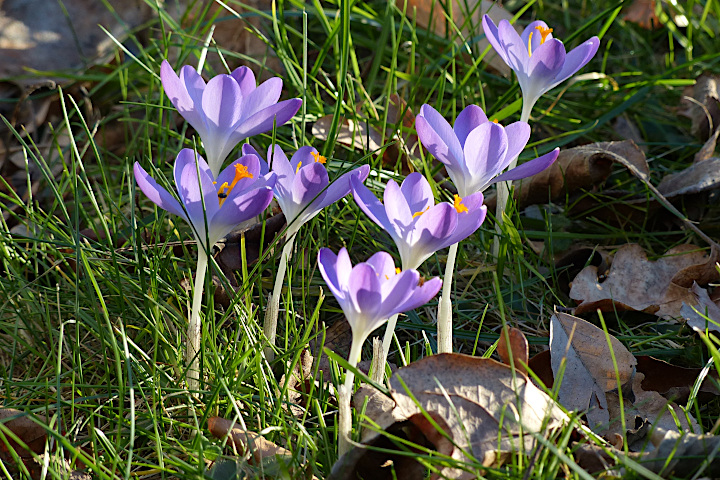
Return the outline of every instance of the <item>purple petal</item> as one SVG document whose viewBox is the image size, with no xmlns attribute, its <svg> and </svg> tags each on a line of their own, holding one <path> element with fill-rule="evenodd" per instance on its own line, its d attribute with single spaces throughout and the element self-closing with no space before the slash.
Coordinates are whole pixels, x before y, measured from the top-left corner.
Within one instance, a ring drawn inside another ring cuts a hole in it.
<svg viewBox="0 0 720 480">
<path fill-rule="evenodd" d="M 387 318 L 395 314 L 405 312 L 401 307 L 411 299 L 418 285 L 420 276 L 418 272 L 412 269 L 402 271 L 398 274 L 392 274 L 388 280 L 382 281 L 382 297 L 380 310 L 377 316 Z"/>
<path fill-rule="evenodd" d="M 396 308 L 401 312 L 407 312 L 425 304 L 437 294 L 442 286 L 442 279 L 435 277 L 425 281 L 422 286 L 416 286 L 411 296 L 403 303 Z"/>
<path fill-rule="evenodd" d="M 402 183 L 400 190 L 408 205 L 411 213 L 421 212 L 434 205 L 434 197 L 429 183 L 423 175 L 417 172 L 414 172 L 407 176 Z M 386 201 L 386 211 L 387 209 L 387 199 Z"/>
<path fill-rule="evenodd" d="M 468 210 L 457 213 L 457 227 L 449 239 L 449 245 L 460 242 L 474 233 L 480 226 L 486 217 L 487 207 L 482 204 L 484 199 L 482 193 L 480 192 L 464 197 L 461 202 Z"/>
<path fill-rule="evenodd" d="M 533 55 L 543 42 L 541 32 L 537 28 L 538 26 L 544 29 L 549 28 L 545 22 L 540 20 L 537 20 L 530 23 L 524 30 L 521 35 L 522 43 L 527 47 L 530 37 L 530 33 L 532 33 L 531 44 L 531 51 Z M 546 41 L 553 38 L 552 33 L 549 33 L 546 37 Z"/>
<path fill-rule="evenodd" d="M 181 205 L 168 191 L 161 186 L 140 166 L 139 162 L 135 162 L 133 170 L 136 181 L 139 187 L 148 198 L 159 207 L 184 219 L 187 219 Z"/>
<path fill-rule="evenodd" d="M 382 204 L 362 182 L 358 177 L 351 176 L 351 187 L 353 192 L 354 200 L 365 214 L 374 222 L 389 233 L 393 238 L 397 238 L 397 233 L 388 218 L 384 207 Z"/>
<path fill-rule="evenodd" d="M 531 129 L 529 125 L 525 122 L 515 122 L 505 127 L 505 132 L 507 137 L 508 147 L 505 160 L 504 165 L 498 172 L 502 171 L 513 159 L 519 156 L 519 155 L 525 147 L 530 137 Z"/>
<path fill-rule="evenodd" d="M 396 274 L 395 265 L 392 257 L 389 253 L 382 251 L 376 253 L 365 262 L 373 267 L 380 279 L 380 283 L 384 286 L 383 282 L 388 280 L 384 277 L 393 278 Z"/>
<path fill-rule="evenodd" d="M 416 118 L 416 130 L 419 138 L 422 144 L 433 156 L 446 165 L 455 167 L 462 170 L 462 148 L 454 131 L 448 122 L 434 108 L 426 104 L 421 107 L 420 112 Z"/>
<path fill-rule="evenodd" d="M 502 42 L 500 40 L 499 30 L 489 15 L 484 15 L 482 19 L 483 31 L 488 41 L 493 47 L 496 52 L 503 60 L 506 64 L 510 65 L 510 62 Z"/>
<path fill-rule="evenodd" d="M 327 171 L 323 164 L 316 162 L 299 169 L 293 180 L 292 190 L 293 202 L 296 206 L 298 213 L 311 203 L 318 195 L 322 195 L 329 182 Z M 306 210 L 307 215 L 313 213 Z"/>
<path fill-rule="evenodd" d="M 193 226 L 199 239 L 204 242 L 205 230 L 205 223 L 206 219 L 209 227 L 211 220 L 219 210 L 219 203 L 216 189 L 213 183 L 213 178 L 205 161 L 198 155 L 195 161 L 195 151 L 188 149 L 183 149 L 178 156 L 175 163 L 175 177 L 179 195 L 184 204 L 188 219 Z"/>
<path fill-rule="evenodd" d="M 495 178 L 493 182 L 508 181 L 516 180 L 529 177 L 538 173 L 544 170 L 554 163 L 558 157 L 559 153 L 559 148 L 557 148 L 552 151 L 542 156 L 527 162 Z"/>
<path fill-rule="evenodd" d="M 317 149 L 313 147 L 309 146 L 303 146 L 297 150 L 290 160 L 289 163 L 294 173 L 298 170 L 298 164 L 305 166 L 315 163 L 315 155 L 320 155 Z"/>
<path fill-rule="evenodd" d="M 239 85 L 243 98 L 247 98 L 256 88 L 256 82 L 254 74 L 251 69 L 245 66 L 241 66 L 233 71 L 231 75 Z"/>
<path fill-rule="evenodd" d="M 184 118 L 198 131 L 204 131 L 204 122 L 201 110 L 201 95 L 197 96 L 196 90 L 204 88 L 204 82 L 200 76 L 191 67 L 187 67 L 194 73 L 197 78 L 195 82 L 188 82 L 191 89 L 197 97 L 194 101 L 186 87 L 166 60 L 163 60 L 161 67 L 161 78 L 164 90 L 173 105 Z"/>
<path fill-rule="evenodd" d="M 233 130 L 241 117 L 242 93 L 238 84 L 233 78 L 228 75 L 218 75 L 211 79 L 208 83 L 203 94 L 202 101 L 202 106 L 208 122 L 208 126 L 213 128 L 220 132 L 226 132 L 228 133 L 218 135 L 225 137 Z"/>
<path fill-rule="evenodd" d="M 328 248 L 322 248 L 319 252 L 318 257 L 319 269 L 322 276 L 329 288 L 340 304 L 342 309 L 346 309 L 345 305 L 347 297 L 347 285 L 352 266 L 346 249 L 342 248 L 337 256 Z"/>
<path fill-rule="evenodd" d="M 556 39 L 551 39 L 539 46 L 529 59 L 527 72 L 532 90 L 538 92 L 538 96 L 549 90 L 554 83 L 556 77 L 563 68 L 566 56 L 564 46 L 562 42 Z"/>
<path fill-rule="evenodd" d="M 449 241 L 450 237 L 457 227 L 458 223 L 458 216 L 453 206 L 448 203 L 444 202 L 430 208 L 429 210 L 418 218 L 412 235 L 411 242 L 414 257 L 424 256 L 423 260 L 431 255 L 435 252 L 457 242 Z"/>
<path fill-rule="evenodd" d="M 242 110 L 242 114 L 244 118 L 249 118 L 263 109 L 277 103 L 281 93 L 283 82 L 279 77 L 274 77 L 269 79 L 260 85 L 246 97 L 243 99 Z"/>
<path fill-rule="evenodd" d="M 395 228 L 402 232 L 410 229 L 413 222 L 413 214 L 418 213 L 410 210 L 410 207 L 400 188 L 394 180 L 389 180 L 384 191 L 384 207 L 387 217 L 391 223 L 395 225 Z M 415 171 L 407 177 L 406 180 L 419 175 L 423 176 Z M 404 233 L 402 236 L 406 236 Z"/>
<path fill-rule="evenodd" d="M 211 242 L 216 241 L 234 229 L 237 225 L 258 215 L 265 210 L 272 200 L 273 196 L 272 188 L 267 187 L 263 187 L 258 189 L 253 189 L 232 197 L 228 197 L 219 210 L 211 219 L 210 226 L 210 238 Z"/>
<path fill-rule="evenodd" d="M 498 37 L 501 43 L 501 47 L 506 53 L 507 58 L 506 63 L 517 73 L 527 71 L 527 66 L 529 58 L 528 47 L 527 43 L 523 41 L 513 26 L 506 20 L 501 20 L 498 27 Z"/>
<path fill-rule="evenodd" d="M 369 173 L 369 165 L 363 165 L 355 169 L 342 175 L 331 183 L 327 189 L 324 197 L 320 202 L 316 201 L 317 205 L 313 205 L 313 209 L 321 210 L 335 202 L 350 193 L 351 189 L 350 181 L 353 176 L 364 182 Z"/>
<path fill-rule="evenodd" d="M 271 145 L 268 149 L 267 161 L 271 164 L 272 170 L 277 176 L 277 180 L 274 189 L 277 198 L 282 208 L 286 208 L 285 203 L 292 202 L 293 194 L 292 196 L 293 181 L 295 174 L 286 155 L 279 145 Z"/>
<path fill-rule="evenodd" d="M 284 101 L 266 108 L 258 112 L 251 117 L 243 121 L 238 128 L 236 133 L 243 138 L 249 137 L 272 130 L 274 124 L 281 126 L 288 122 L 300 108 L 302 100 L 296 98 Z"/>
<path fill-rule="evenodd" d="M 252 145 L 248 143 L 243 144 L 241 151 L 242 155 L 254 155 L 258 158 L 260 165 L 260 175 L 267 175 L 269 172 L 269 168 L 267 163 Z"/>
<path fill-rule="evenodd" d="M 597 51 L 599 46 L 599 41 L 598 37 L 593 37 L 568 53 L 565 58 L 565 62 L 561 70 L 555 78 L 555 82 L 554 86 L 564 81 L 576 73 L 579 69 L 583 67 L 593 58 Z"/>
<path fill-rule="evenodd" d="M 240 178 L 235 184 L 228 197 L 234 193 L 241 192 L 251 187 L 258 187 L 261 185 L 254 185 L 260 178 L 260 164 L 257 155 L 243 155 L 223 170 L 217 178 L 216 183 L 216 189 L 220 189 L 225 182 L 229 186 L 233 184 L 236 174 L 236 165 L 241 165 L 245 166 L 250 177 Z"/>
<path fill-rule="evenodd" d="M 453 128 L 461 146 L 464 146 L 468 134 L 477 127 L 482 124 L 488 122 L 488 118 L 484 112 L 479 106 L 470 104 L 456 118 Z"/>
<path fill-rule="evenodd" d="M 484 184 L 502 170 L 508 147 L 508 140 L 504 128 L 500 125 L 492 122 L 488 122 L 478 127 L 469 134 L 465 146 L 465 156 L 468 170 L 474 179 L 482 179 L 477 182 Z"/>
<path fill-rule="evenodd" d="M 382 320 L 377 318 L 377 314 L 380 309 L 382 299 L 379 279 L 374 269 L 369 265 L 365 263 L 360 263 L 353 268 L 348 281 L 348 294 L 356 309 L 366 320 Z M 362 331 L 356 331 L 357 325 L 352 325 L 354 334 L 362 334 Z M 371 326 L 360 326 L 360 330 L 369 331 Z"/>
<path fill-rule="evenodd" d="M 337 258 L 337 276 L 339 283 L 340 288 L 347 290 L 349 282 L 350 274 L 352 270 L 352 264 L 347 250 L 344 246 L 339 252 Z"/>
</svg>

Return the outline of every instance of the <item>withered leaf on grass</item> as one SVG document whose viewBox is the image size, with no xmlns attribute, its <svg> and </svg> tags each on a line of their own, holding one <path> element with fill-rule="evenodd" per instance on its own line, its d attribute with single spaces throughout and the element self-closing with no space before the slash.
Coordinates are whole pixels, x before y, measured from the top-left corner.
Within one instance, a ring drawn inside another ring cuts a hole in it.
<svg viewBox="0 0 720 480">
<path fill-rule="evenodd" d="M 607 438 L 623 437 L 621 418 L 621 410 L 628 422 L 627 428 L 631 428 L 629 421 L 637 417 L 644 422 L 667 429 L 678 429 L 670 409 L 674 410 L 682 430 L 697 429 L 698 425 L 691 415 L 685 415 L 678 405 L 667 400 L 657 392 L 644 390 L 642 384 L 644 374 L 636 372 L 637 359 L 613 336 L 609 335 L 614 361 L 604 331 L 580 318 L 556 312 L 551 321 L 551 362 L 554 377 L 557 381 L 562 359 L 566 363 L 561 385 L 558 390 L 558 402 L 569 409 L 583 411 L 591 407 L 587 414 L 589 426 Z M 629 437 L 631 450 L 641 448 L 645 441 L 645 434 L 652 429 L 642 429 L 642 434 Z M 624 395 L 621 409 L 620 392 Z"/>
<path fill-rule="evenodd" d="M 639 26 L 644 29 L 652 30 L 662 28 L 662 24 L 655 13 L 655 0 L 634 0 L 625 11 L 624 20 L 635 23 Z"/>
<path fill-rule="evenodd" d="M 680 313 L 690 327 L 703 331 L 707 329 L 720 333 L 720 308 L 709 296 L 707 290 L 694 283 L 691 290 L 696 300 L 694 304 L 683 303 Z"/>
<path fill-rule="evenodd" d="M 610 269 L 604 279 L 598 275 L 597 267 L 589 266 L 582 270 L 573 281 L 569 297 L 580 303 L 575 310 L 575 314 L 596 311 L 632 310 L 655 314 L 660 317 L 678 317 L 682 303 L 694 304 L 695 295 L 688 289 L 694 281 L 705 284 L 718 279 L 718 274 L 714 267 L 719 257 L 717 251 L 713 250 L 709 255 L 702 249 L 693 245 L 682 245 L 672 248 L 656 261 L 650 261 L 640 245 L 630 244 L 620 248 L 615 255 Z"/>
<path fill-rule="evenodd" d="M 632 378 L 636 361 L 634 357 L 618 340 L 611 336 L 609 347 L 602 330 L 586 321 L 567 314 L 557 312 L 551 317 L 550 340 L 551 362 L 554 379 L 559 378 L 560 371 L 564 368 L 561 384 L 558 393 L 558 402 L 570 410 L 588 411 L 587 416 L 591 428 L 598 424 L 607 425 L 610 421 L 606 393 L 618 387 L 618 376 L 622 385 Z M 617 377 L 610 352 L 611 346 L 614 353 L 618 368 Z"/>
<path fill-rule="evenodd" d="M 556 162 L 545 170 L 529 178 L 512 182 L 515 190 L 514 197 L 518 208 L 524 208 L 530 205 L 542 203 L 560 198 L 573 191 L 592 188 L 603 182 L 612 173 L 612 163 L 618 163 L 644 173 L 648 172 L 648 165 L 644 154 L 632 140 L 614 142 L 601 142 L 568 149 L 562 150 Z M 485 204 L 492 210 L 496 204 L 495 194 L 486 196 Z"/>
<path fill-rule="evenodd" d="M 686 87 L 684 92 L 684 96 L 680 104 L 681 109 L 678 114 L 686 117 L 691 120 L 691 133 L 704 141 L 709 138 L 712 133 L 720 124 L 720 76 L 708 73 L 704 73 L 696 79 L 695 85 Z"/>
</svg>

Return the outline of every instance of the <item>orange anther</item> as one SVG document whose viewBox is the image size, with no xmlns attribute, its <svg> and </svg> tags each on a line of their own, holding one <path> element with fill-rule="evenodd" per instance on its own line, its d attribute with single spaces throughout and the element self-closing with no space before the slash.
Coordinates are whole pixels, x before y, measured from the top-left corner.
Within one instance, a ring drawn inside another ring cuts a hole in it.
<svg viewBox="0 0 720 480">
<path fill-rule="evenodd" d="M 547 36 L 553 32 L 553 28 L 549 28 L 538 25 L 538 26 L 534 27 L 540 32 L 541 38 L 541 44 L 543 44 L 546 40 Z"/>
<path fill-rule="evenodd" d="M 466 206 L 462 204 L 462 199 L 459 195 L 455 194 L 454 197 L 454 207 L 458 213 L 468 212 L 469 211 L 467 207 Z"/>
</svg>

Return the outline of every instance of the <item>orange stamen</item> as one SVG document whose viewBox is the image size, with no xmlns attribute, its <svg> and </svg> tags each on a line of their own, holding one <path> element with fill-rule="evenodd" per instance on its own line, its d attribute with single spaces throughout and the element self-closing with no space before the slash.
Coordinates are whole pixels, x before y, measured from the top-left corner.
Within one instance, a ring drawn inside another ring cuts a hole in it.
<svg viewBox="0 0 720 480">
<path fill-rule="evenodd" d="M 426 212 L 429 208 L 429 205 L 426 209 L 417 212 L 413 214 L 412 218 L 415 218 L 421 215 Z"/>
<path fill-rule="evenodd" d="M 467 207 L 466 206 L 462 204 L 462 199 L 459 195 L 455 194 L 454 197 L 454 207 L 458 213 L 468 212 L 469 211 Z"/>
<path fill-rule="evenodd" d="M 531 42 L 534 31 L 529 33 L 528 44 L 528 55 L 531 56 L 532 54 L 532 47 L 531 49 L 532 42 Z"/>
<path fill-rule="evenodd" d="M 541 45 L 545 42 L 548 35 L 553 32 L 553 28 L 549 28 L 543 27 L 539 25 L 534 28 L 540 32 L 541 38 Z"/>
<path fill-rule="evenodd" d="M 218 195 L 219 201 L 221 206 L 238 181 L 244 178 L 254 178 L 254 175 L 248 171 L 248 168 L 244 165 L 237 163 L 235 166 L 235 175 L 231 184 L 224 182 L 218 190 Z"/>
<path fill-rule="evenodd" d="M 302 166 L 302 162 L 299 162 L 297 165 L 296 170 L 296 175 L 299 171 L 299 170 Z"/>
<path fill-rule="evenodd" d="M 395 269 L 395 273 L 398 274 L 402 273 L 401 272 L 401 269 L 396 267 Z"/>
<path fill-rule="evenodd" d="M 321 155 L 317 152 L 311 152 L 311 153 L 315 160 L 315 162 L 319 162 L 320 163 L 325 164 L 327 160 L 326 157 L 325 157 Z"/>
<path fill-rule="evenodd" d="M 493 119 L 492 122 L 496 124 L 497 124 L 499 123 L 498 119 Z"/>
</svg>

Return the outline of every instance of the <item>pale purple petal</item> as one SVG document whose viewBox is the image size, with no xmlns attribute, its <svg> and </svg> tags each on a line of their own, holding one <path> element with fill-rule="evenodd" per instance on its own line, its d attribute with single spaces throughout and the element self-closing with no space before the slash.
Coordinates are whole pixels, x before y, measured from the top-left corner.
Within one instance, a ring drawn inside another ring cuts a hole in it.
<svg viewBox="0 0 720 480">
<path fill-rule="evenodd" d="M 543 93 L 549 90 L 551 86 L 555 83 L 555 79 L 562 69 L 565 62 L 566 55 L 564 46 L 562 42 L 556 39 L 550 39 L 538 47 L 531 57 L 528 63 L 527 73 L 529 77 L 530 82 L 534 85 L 533 89 Z"/>
<path fill-rule="evenodd" d="M 402 183 L 400 190 L 408 205 L 411 213 L 422 212 L 435 204 L 432 190 L 426 178 L 418 172 L 414 172 L 407 176 Z"/>
<path fill-rule="evenodd" d="M 347 278 L 353 265 L 349 265 L 349 268 L 341 268 L 338 264 L 338 256 L 333 253 L 331 249 L 327 248 L 321 248 L 318 254 L 318 262 L 321 275 L 333 294 L 344 309 L 342 302 L 345 298 L 346 286 L 346 282 L 340 282 L 339 275 L 342 272 Z M 347 257 L 347 252 L 344 248 L 340 250 L 340 255 L 344 252 Z"/>
<path fill-rule="evenodd" d="M 384 281 L 381 288 L 382 294 L 381 307 L 377 313 L 379 317 L 389 318 L 391 316 L 405 311 L 400 308 L 411 299 L 414 297 L 415 290 L 418 286 L 420 274 L 415 270 L 405 270 L 397 274 L 393 273 L 388 280 Z"/>
<path fill-rule="evenodd" d="M 503 169 L 502 163 L 505 159 L 508 147 L 508 142 L 505 130 L 501 125 L 492 122 L 488 122 L 478 127 L 469 134 L 465 146 L 465 159 L 467 163 L 467 169 L 475 181 L 482 179 L 479 183 L 484 184 L 491 178 L 498 174 Z M 469 192 L 461 192 L 466 194 Z"/>
<path fill-rule="evenodd" d="M 413 295 L 406 299 L 404 303 L 397 305 L 396 309 L 400 312 L 407 312 L 425 304 L 433 298 L 439 291 L 442 286 L 442 279 L 435 277 L 431 279 L 426 280 L 422 286 L 417 286 L 413 291 Z"/>
<path fill-rule="evenodd" d="M 277 180 L 275 184 L 274 191 L 277 199 L 285 214 L 285 209 L 289 207 L 293 197 L 292 191 L 295 174 L 286 155 L 279 145 L 271 145 L 268 150 L 267 161 L 271 166 L 272 170 L 277 176 Z"/>
<path fill-rule="evenodd" d="M 536 28 L 541 26 L 544 30 L 548 28 L 547 24 L 541 20 L 537 20 L 530 23 L 524 30 L 521 35 L 522 43 L 527 47 L 529 43 L 529 39 L 531 38 L 531 51 L 533 55 L 538 48 L 539 48 L 542 43 L 542 37 L 541 32 Z M 545 37 L 545 41 L 553 38 L 552 33 L 550 33 Z M 530 37 L 530 33 L 532 33 L 532 38 Z"/>
<path fill-rule="evenodd" d="M 235 80 L 238 84 L 242 93 L 243 98 L 247 98 L 256 88 L 256 82 L 254 74 L 251 69 L 245 66 L 241 66 L 233 71 L 231 75 Z"/>
<path fill-rule="evenodd" d="M 164 90 L 173 105 L 184 118 L 198 131 L 204 130 L 204 117 L 199 109 L 201 97 L 198 97 L 197 102 L 192 98 L 178 76 L 167 61 L 165 59 L 161 66 L 161 78 Z M 204 88 L 204 83 L 201 77 L 195 72 L 199 82 L 191 83 L 191 86 L 201 83 Z M 192 67 L 188 67 L 193 71 Z"/>
<path fill-rule="evenodd" d="M 457 243 L 465 239 L 474 233 L 478 229 L 485 219 L 487 211 L 487 207 L 483 205 L 483 194 L 479 192 L 474 194 L 463 197 L 461 202 L 468 210 L 457 213 L 457 227 L 448 240 L 450 245 Z"/>
<path fill-rule="evenodd" d="M 211 126 L 217 131 L 216 136 L 221 137 L 227 136 L 236 126 L 241 118 L 242 112 L 242 93 L 238 84 L 230 75 L 218 75 L 209 81 L 203 93 L 202 100 L 202 105 L 209 127 Z"/>
<path fill-rule="evenodd" d="M 507 137 L 508 147 L 506 154 L 505 164 L 502 167 L 498 172 L 504 170 L 509 163 L 520 154 L 527 144 L 531 133 L 531 127 L 525 122 L 515 122 L 505 127 L 505 132 Z"/>
<path fill-rule="evenodd" d="M 450 236 L 457 228 L 458 224 L 457 213 L 452 205 L 444 202 L 434 206 L 418 218 L 412 233 L 411 244 L 414 251 L 422 252 L 423 255 L 416 255 L 419 257 L 423 256 L 426 258 L 436 251 L 446 247 L 457 242 L 449 241 Z"/>
<path fill-rule="evenodd" d="M 506 64 L 510 65 L 510 62 L 504 47 L 500 39 L 500 35 L 497 27 L 493 21 L 488 15 L 484 15 L 482 19 L 483 31 L 488 41 L 493 47 L 495 51 L 503 60 Z"/>
<path fill-rule="evenodd" d="M 453 128 L 461 147 L 463 147 L 466 141 L 468 134 L 477 127 L 482 124 L 488 122 L 488 118 L 482 109 L 478 105 L 470 104 L 456 118 Z"/>
<path fill-rule="evenodd" d="M 342 289 L 347 290 L 349 282 L 350 275 L 352 268 L 352 264 L 347 250 L 344 246 L 339 252 L 337 258 L 337 272 L 338 284 Z"/>
<path fill-rule="evenodd" d="M 316 148 L 309 146 L 304 146 L 299 148 L 291 158 L 289 163 L 293 171 L 296 172 L 298 168 L 297 165 L 300 164 L 304 166 L 309 165 L 315 162 L 315 155 L 319 154 Z"/>
<path fill-rule="evenodd" d="M 329 183 L 327 171 L 321 163 L 317 162 L 300 168 L 293 180 L 292 190 L 293 198 L 293 202 L 296 206 L 297 212 L 298 213 L 311 203 L 319 195 L 324 195 L 325 190 Z M 308 215 L 312 213 L 305 211 Z M 287 219 L 291 221 L 294 217 Z"/>
<path fill-rule="evenodd" d="M 388 218 L 384 207 L 382 204 L 362 182 L 362 181 L 354 176 L 351 176 L 351 186 L 353 193 L 354 200 L 365 214 L 374 222 L 389 233 L 394 239 L 397 238 L 397 233 Z"/>
<path fill-rule="evenodd" d="M 555 82 L 554 86 L 564 81 L 573 75 L 593 58 L 597 51 L 599 46 L 599 39 L 595 36 L 585 42 L 568 53 L 565 58 L 565 63 L 560 71 L 555 78 Z"/>
<path fill-rule="evenodd" d="M 239 126 L 236 133 L 243 138 L 249 137 L 272 130 L 274 124 L 280 126 L 288 122 L 300 108 L 302 101 L 296 98 L 284 101 L 264 109 L 243 121 Z"/>
<path fill-rule="evenodd" d="M 500 41 L 501 48 L 506 52 L 507 60 L 508 65 L 516 72 L 525 71 L 529 59 L 528 46 L 526 42 L 523 42 L 520 36 L 512 25 L 506 20 L 501 20 L 498 27 L 498 37 Z"/>
<path fill-rule="evenodd" d="M 188 219 L 193 226 L 199 239 L 204 242 L 206 219 L 209 227 L 212 219 L 219 209 L 219 203 L 216 189 L 213 183 L 213 179 L 202 157 L 198 156 L 196 164 L 194 151 L 189 149 L 183 149 L 177 157 L 175 165 L 175 177 L 179 195 L 184 204 Z"/>
<path fill-rule="evenodd" d="M 416 118 L 416 130 L 419 138 L 423 146 L 440 161 L 449 166 L 457 166 L 459 169 L 462 161 L 462 148 L 454 131 L 446 119 L 430 105 L 425 104 L 421 107 L 420 112 Z"/>
<path fill-rule="evenodd" d="M 502 174 L 493 180 L 493 182 L 510 181 L 530 177 L 544 170 L 554 163 L 558 157 L 559 153 L 559 148 L 557 148 L 552 151 L 542 156 L 527 162 L 511 170 Z"/>
<path fill-rule="evenodd" d="M 243 144 L 241 151 L 243 155 L 254 155 L 258 158 L 260 165 L 260 175 L 267 175 L 269 172 L 269 168 L 267 163 L 252 145 L 248 143 Z"/>
<path fill-rule="evenodd" d="M 321 210 L 339 200 L 343 197 L 350 193 L 351 189 L 350 181 L 352 176 L 356 177 L 363 183 L 369 174 L 369 165 L 363 165 L 355 169 L 342 175 L 331 183 L 330 184 L 322 201 L 316 201 L 313 205 L 313 209 Z"/>
<path fill-rule="evenodd" d="M 366 263 L 360 263 L 353 268 L 348 281 L 348 295 L 358 312 L 361 312 L 363 317 L 370 319 L 376 318 L 381 305 L 380 281 L 372 267 Z M 362 330 L 370 330 L 369 325 Z M 355 334 L 360 334 L 363 332 L 357 332 L 353 329 Z"/>
<path fill-rule="evenodd" d="M 165 189 L 161 186 L 140 166 L 139 162 L 135 162 L 133 170 L 136 181 L 139 187 L 148 198 L 159 207 L 184 219 L 188 219 L 187 218 L 179 202 Z"/>
<path fill-rule="evenodd" d="M 281 78 L 274 77 L 269 79 L 260 85 L 247 96 L 243 99 L 242 108 L 242 113 L 244 118 L 249 118 L 264 109 L 276 103 L 280 97 L 283 83 Z"/>
<path fill-rule="evenodd" d="M 400 188 L 394 180 L 390 180 L 387 184 L 384 193 L 384 208 L 389 220 L 401 234 L 404 238 L 406 236 L 405 232 L 410 229 L 413 222 L 413 214 L 418 212 L 411 211 L 406 199 L 403 194 Z M 411 178 L 411 176 L 423 176 L 416 172 L 409 175 L 407 178 Z"/>
<path fill-rule="evenodd" d="M 376 253 L 367 260 L 366 263 L 372 266 L 380 279 L 384 289 L 383 281 L 388 279 L 384 277 L 393 278 L 396 274 L 395 265 L 392 256 L 386 252 L 382 251 Z"/>
<path fill-rule="evenodd" d="M 263 187 L 258 189 L 252 189 L 236 196 L 228 197 L 219 210 L 210 220 L 210 242 L 214 243 L 229 232 L 238 225 L 243 222 L 259 215 L 265 210 L 272 200 L 273 196 L 272 188 L 267 187 Z"/>
</svg>

